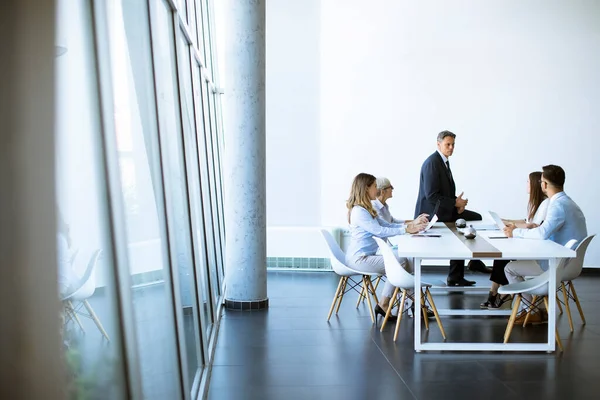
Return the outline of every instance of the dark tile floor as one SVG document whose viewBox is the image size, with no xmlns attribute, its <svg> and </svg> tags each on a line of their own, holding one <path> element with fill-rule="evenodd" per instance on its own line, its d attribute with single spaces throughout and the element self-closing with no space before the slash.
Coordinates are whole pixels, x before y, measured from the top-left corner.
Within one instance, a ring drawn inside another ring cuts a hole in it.
<svg viewBox="0 0 600 400">
<path fill-rule="evenodd" d="M 209 389 L 209 399 L 446 399 L 557 398 L 600 399 L 600 302 L 600 274 L 590 273 L 577 279 L 576 286 L 588 322 L 583 326 L 575 310 L 575 332 L 570 332 L 565 314 L 559 318 L 559 331 L 565 347 L 565 353 L 469 353 L 445 352 L 415 353 L 413 349 L 413 319 L 403 319 L 398 339 L 394 344 L 392 323 L 381 333 L 371 322 L 366 304 L 355 309 L 357 295 L 352 293 L 344 300 L 338 315 L 326 321 L 327 313 L 339 278 L 332 273 L 314 272 L 268 272 L 270 308 L 265 311 L 242 312 L 226 311 L 222 318 Z M 505 317 L 442 317 L 449 341 L 501 341 L 506 324 Z M 433 294 L 438 308 L 459 307 L 478 308 L 478 304 L 486 298 L 486 292 L 475 294 Z M 515 328 L 510 341 L 546 341 L 546 325 Z M 431 324 L 430 331 L 422 333 L 430 340 L 441 340 L 436 324 Z M 486 275 L 470 275 L 482 285 L 488 284 Z"/>
</svg>

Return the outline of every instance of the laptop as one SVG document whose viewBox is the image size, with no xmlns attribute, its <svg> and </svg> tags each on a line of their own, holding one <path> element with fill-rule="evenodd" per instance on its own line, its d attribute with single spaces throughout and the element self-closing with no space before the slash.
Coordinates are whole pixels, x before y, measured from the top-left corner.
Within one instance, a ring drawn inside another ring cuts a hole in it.
<svg viewBox="0 0 600 400">
<path fill-rule="evenodd" d="M 502 230 L 506 225 L 504 223 L 497 213 L 496 213 L 492 211 L 488 211 L 490 215 L 494 221 L 498 229 Z"/>
</svg>

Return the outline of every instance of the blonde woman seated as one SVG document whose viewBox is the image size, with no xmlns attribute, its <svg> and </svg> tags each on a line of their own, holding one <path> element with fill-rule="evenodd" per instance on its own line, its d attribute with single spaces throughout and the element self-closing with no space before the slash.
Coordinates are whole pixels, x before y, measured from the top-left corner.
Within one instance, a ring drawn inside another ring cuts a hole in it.
<svg viewBox="0 0 600 400">
<path fill-rule="evenodd" d="M 350 225 L 351 239 L 346 255 L 346 262 L 348 266 L 359 271 L 370 272 L 385 275 L 385 268 L 383 256 L 377 254 L 378 246 L 373 237 L 385 238 L 408 233 L 416 233 L 422 230 L 428 223 L 427 217 L 423 214 L 413 221 L 406 224 L 389 223 L 378 216 L 376 211 L 373 207 L 371 201 L 376 199 L 377 193 L 376 179 L 372 174 L 360 173 L 354 179 L 347 204 L 348 212 L 348 221 Z M 389 305 L 389 302 L 394 290 L 394 286 L 386 281 L 379 303 L 375 307 L 375 313 L 384 316 Z M 405 270 L 412 273 L 412 260 L 397 257 L 399 262 Z"/>
<path fill-rule="evenodd" d="M 389 205 L 385 202 L 389 199 L 393 197 L 393 192 L 394 188 L 391 184 L 388 178 L 382 177 L 376 178 L 377 194 L 376 199 L 372 200 L 373 207 L 376 211 L 379 217 L 389 223 L 403 224 L 407 221 L 397 219 L 392 216 L 389 210 Z"/>
</svg>

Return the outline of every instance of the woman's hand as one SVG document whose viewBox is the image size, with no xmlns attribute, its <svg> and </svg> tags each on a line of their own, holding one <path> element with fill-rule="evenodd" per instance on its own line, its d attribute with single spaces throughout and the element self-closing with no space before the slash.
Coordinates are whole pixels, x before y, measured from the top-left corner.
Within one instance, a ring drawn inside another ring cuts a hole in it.
<svg viewBox="0 0 600 400">
<path fill-rule="evenodd" d="M 428 214 L 424 213 L 420 215 L 417 218 L 411 222 L 421 224 L 428 224 L 429 221 L 427 217 L 429 216 Z"/>
<path fill-rule="evenodd" d="M 406 225 L 406 232 L 411 234 L 420 232 L 421 231 L 427 226 L 427 223 L 415 223 L 415 221 L 414 221 Z"/>
</svg>

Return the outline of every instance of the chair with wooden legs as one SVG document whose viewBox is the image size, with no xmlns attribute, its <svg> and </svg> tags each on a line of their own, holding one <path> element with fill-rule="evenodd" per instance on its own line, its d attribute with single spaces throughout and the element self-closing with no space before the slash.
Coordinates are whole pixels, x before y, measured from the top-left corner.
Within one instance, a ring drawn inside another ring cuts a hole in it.
<svg viewBox="0 0 600 400">
<path fill-rule="evenodd" d="M 368 303 L 372 321 L 375 323 L 375 317 L 371 300 L 371 295 L 377 305 L 378 301 L 372 281 L 372 276 L 380 276 L 377 274 L 371 274 L 358 271 L 348 267 L 345 263 L 345 255 L 329 231 L 321 228 L 321 233 L 327 243 L 330 253 L 330 259 L 333 270 L 340 278 L 328 315 L 327 321 L 329 321 L 334 309 L 337 315 L 345 294 L 352 290 L 356 291 L 361 296 L 366 297 Z M 364 296 L 365 287 L 369 295 Z"/>
<path fill-rule="evenodd" d="M 364 285 L 361 284 L 361 290 L 356 305 L 357 309 L 362 302 L 363 304 L 366 299 L 365 293 L 365 289 Z M 379 284 L 383 277 L 382 276 L 378 276 L 373 280 L 370 282 L 374 282 L 373 289 L 376 292 L 377 289 Z"/>
<path fill-rule="evenodd" d="M 92 296 L 96 288 L 95 281 L 95 269 L 99 258 L 101 254 L 101 250 L 96 250 L 91 257 L 89 261 L 85 272 L 78 286 L 73 292 L 62 299 L 64 309 L 66 318 L 65 323 L 74 320 L 85 334 L 85 330 L 78 316 L 84 316 L 92 319 L 103 337 L 108 341 L 110 341 L 109 337 L 98 317 L 89 303 L 87 299 Z M 84 307 L 87 312 L 83 311 Z"/>
<path fill-rule="evenodd" d="M 572 317 L 569 302 L 570 300 L 574 302 L 580 315 L 583 326 L 587 323 L 576 291 L 572 281 L 578 277 L 579 277 L 582 271 L 585 254 L 590 243 L 595 236 L 595 234 L 587 237 L 582 240 L 575 249 L 577 256 L 574 258 L 567 261 L 564 268 L 562 278 L 559 286 L 557 289 L 557 303 L 561 309 L 560 304 L 564 304 L 567 314 L 571 333 L 574 331 Z M 562 293 L 564 299 L 560 299 L 559 293 Z"/>
<path fill-rule="evenodd" d="M 390 283 L 396 287 L 393 294 L 383 322 L 380 331 L 383 331 L 389 317 L 393 308 L 398 304 L 398 314 L 393 340 L 396 341 L 398 334 L 402 316 L 406 310 L 404 309 L 407 297 L 414 301 L 413 291 L 416 290 L 414 276 L 409 273 L 400 265 L 391 248 L 388 244 L 379 238 L 375 238 L 379 246 L 380 251 L 384 258 L 386 276 Z M 427 316 L 427 303 L 431 308 L 444 340 L 446 339 L 445 331 L 436 307 L 429 289 L 432 285 L 425 282 L 421 282 L 421 307 L 423 311 L 424 320 L 426 329 L 430 329 Z M 402 296 L 400 301 L 397 299 L 399 291 L 402 291 Z"/>
<path fill-rule="evenodd" d="M 538 309 L 543 301 L 548 310 L 548 290 L 549 272 L 547 271 L 542 274 L 533 278 L 524 281 L 503 286 L 499 288 L 498 293 L 503 294 L 508 294 L 513 295 L 513 301 L 512 312 L 510 316 L 504 336 L 504 343 L 508 343 L 511 334 L 516 320 L 525 314 L 524 327 L 528 321 L 528 317 L 532 311 Z M 558 331 L 558 326 L 555 329 L 556 342 L 561 352 L 563 348 Z M 561 276 L 564 260 L 562 260 L 558 267 L 557 276 Z M 532 301 L 528 302 L 522 295 L 525 293 L 532 294 Z M 522 301 L 525 307 L 521 310 L 519 310 Z M 532 262 L 530 261 L 512 261 L 515 262 Z"/>
</svg>

